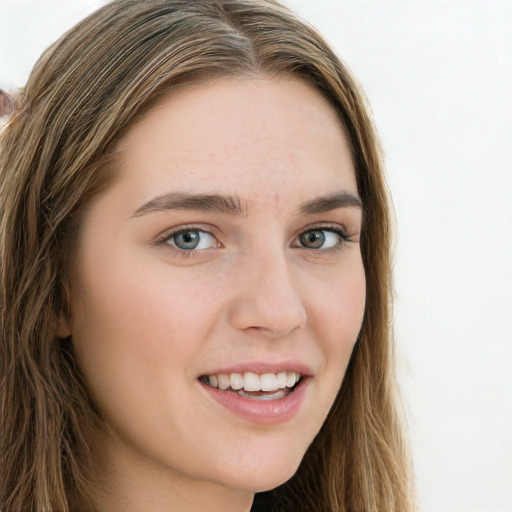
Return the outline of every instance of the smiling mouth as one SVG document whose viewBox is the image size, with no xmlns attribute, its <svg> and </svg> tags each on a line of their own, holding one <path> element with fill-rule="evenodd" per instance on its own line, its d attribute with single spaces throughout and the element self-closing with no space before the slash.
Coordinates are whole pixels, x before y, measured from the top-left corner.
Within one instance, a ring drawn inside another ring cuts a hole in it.
<svg viewBox="0 0 512 512">
<path fill-rule="evenodd" d="M 202 376 L 198 379 L 203 383 L 211 387 L 216 388 L 222 391 L 232 392 L 240 396 L 257 400 L 277 400 L 285 397 L 294 391 L 304 378 L 302 375 L 296 372 L 284 372 L 257 374 L 252 372 L 208 375 Z"/>
</svg>

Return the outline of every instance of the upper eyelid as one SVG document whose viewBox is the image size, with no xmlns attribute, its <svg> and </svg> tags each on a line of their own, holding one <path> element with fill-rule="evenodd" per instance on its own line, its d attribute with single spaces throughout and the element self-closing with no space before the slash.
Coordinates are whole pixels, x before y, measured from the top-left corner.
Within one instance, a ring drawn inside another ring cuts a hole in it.
<svg viewBox="0 0 512 512">
<path fill-rule="evenodd" d="M 337 235 L 341 239 L 335 246 L 326 248 L 311 248 L 297 245 L 295 246 L 301 249 L 312 250 L 316 252 L 329 252 L 340 248 L 346 244 L 352 241 L 352 238 L 344 228 L 331 226 L 318 226 L 320 227 L 304 230 L 302 231 L 295 237 L 294 242 L 298 241 L 301 235 L 313 231 L 328 231 Z"/>
<path fill-rule="evenodd" d="M 164 240 L 173 236 L 184 232 L 193 231 L 198 231 L 210 234 L 217 239 L 218 238 L 214 231 L 213 227 L 207 227 L 194 224 L 187 225 L 181 225 L 171 228 L 164 230 L 159 234 L 155 237 L 155 241 Z"/>
<path fill-rule="evenodd" d="M 324 231 L 340 232 L 344 234 L 345 236 L 350 237 L 350 230 L 344 225 L 340 223 L 331 223 L 327 222 L 323 223 L 322 222 L 318 223 L 314 223 L 308 226 L 304 227 L 299 230 L 295 236 L 296 238 L 302 234 L 308 232 L 317 230 L 320 231 Z"/>
<path fill-rule="evenodd" d="M 163 230 L 157 237 L 190 231 L 201 231 L 215 235 L 214 231 L 218 231 L 212 226 L 208 226 L 197 224 L 183 224 L 185 225 L 180 225 Z M 344 232 L 349 232 L 344 225 L 339 223 L 331 223 L 327 222 L 325 223 L 319 222 L 321 223 L 313 223 L 310 225 L 304 226 L 297 231 L 295 237 L 305 232 L 317 230 L 340 230 Z"/>
</svg>

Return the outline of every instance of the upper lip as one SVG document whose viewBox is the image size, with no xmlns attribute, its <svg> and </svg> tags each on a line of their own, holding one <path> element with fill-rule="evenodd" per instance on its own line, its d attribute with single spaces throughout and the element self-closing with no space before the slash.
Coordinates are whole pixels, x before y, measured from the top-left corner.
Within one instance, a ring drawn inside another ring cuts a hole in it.
<svg viewBox="0 0 512 512">
<path fill-rule="evenodd" d="M 284 360 L 282 361 L 265 362 L 261 361 L 250 361 L 235 363 L 202 373 L 201 376 L 225 374 L 252 372 L 258 374 L 285 372 L 295 372 L 305 377 L 310 377 L 314 375 L 314 373 L 310 366 L 302 362 L 294 360 Z"/>
</svg>

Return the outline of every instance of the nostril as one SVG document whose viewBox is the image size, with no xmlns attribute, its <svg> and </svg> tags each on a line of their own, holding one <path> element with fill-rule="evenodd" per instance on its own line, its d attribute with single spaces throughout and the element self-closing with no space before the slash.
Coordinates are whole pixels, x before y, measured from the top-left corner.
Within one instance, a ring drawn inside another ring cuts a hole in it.
<svg viewBox="0 0 512 512">
<path fill-rule="evenodd" d="M 279 338 L 288 336 L 293 332 L 305 326 L 307 322 L 307 313 L 305 307 L 297 297 L 285 304 L 272 304 L 257 297 L 253 299 L 249 298 L 238 299 L 233 305 L 230 314 L 230 320 L 233 326 L 250 334 L 259 335 L 271 338 Z"/>
</svg>

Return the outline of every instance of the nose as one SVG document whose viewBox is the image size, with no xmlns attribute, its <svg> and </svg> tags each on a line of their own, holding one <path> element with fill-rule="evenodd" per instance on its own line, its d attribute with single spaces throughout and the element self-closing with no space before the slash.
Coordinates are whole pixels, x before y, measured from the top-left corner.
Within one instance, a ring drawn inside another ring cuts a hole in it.
<svg viewBox="0 0 512 512">
<path fill-rule="evenodd" d="M 307 313 L 297 288 L 297 283 L 292 280 L 285 253 L 273 254 L 268 253 L 260 257 L 247 258 L 240 271 L 236 285 L 237 293 L 233 299 L 230 311 L 230 322 L 236 329 L 250 332 L 259 333 L 269 338 L 277 338 L 284 337 L 306 325 Z"/>
</svg>

